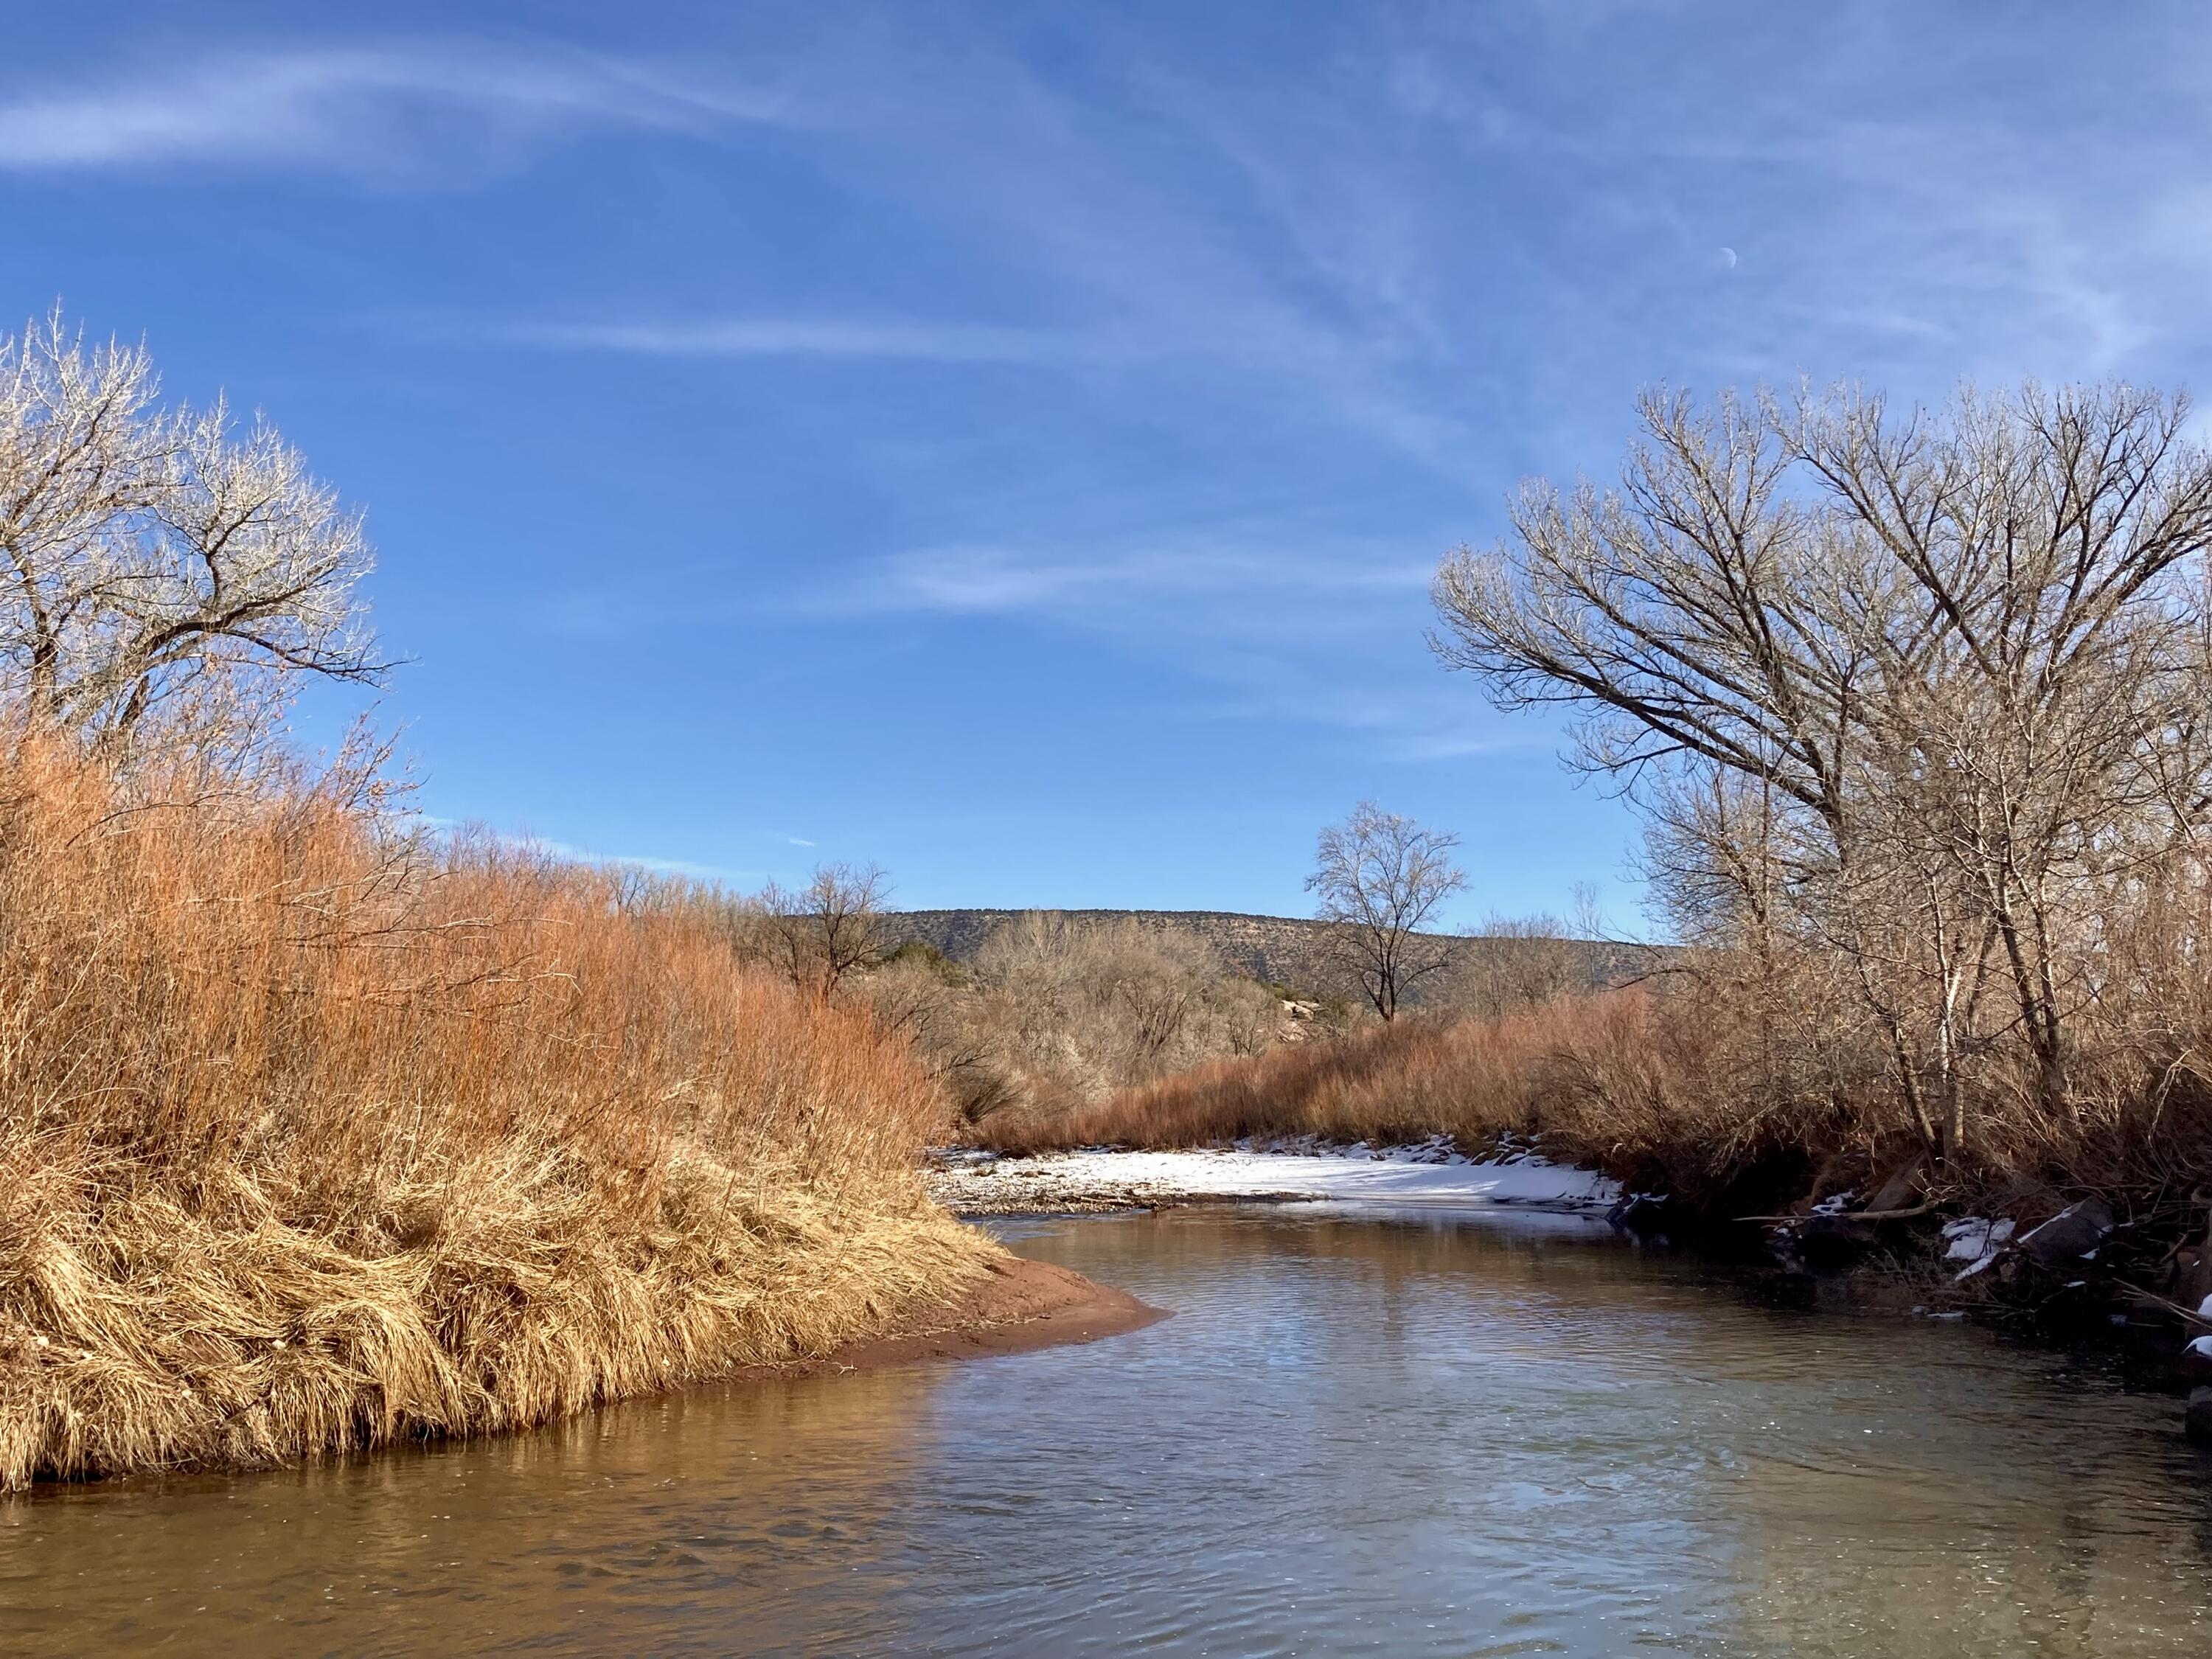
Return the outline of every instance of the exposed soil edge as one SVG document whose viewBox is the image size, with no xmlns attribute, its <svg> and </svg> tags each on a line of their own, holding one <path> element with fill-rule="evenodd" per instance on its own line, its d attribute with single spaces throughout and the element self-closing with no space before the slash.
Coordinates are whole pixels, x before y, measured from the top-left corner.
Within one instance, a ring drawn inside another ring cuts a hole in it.
<svg viewBox="0 0 2212 1659">
<path fill-rule="evenodd" d="M 734 1374 L 742 1377 L 790 1377 L 838 1374 L 937 1360 L 986 1357 L 1062 1345 L 1086 1343 L 1144 1328 L 1169 1316 L 1130 1295 L 1054 1264 L 1009 1255 L 992 1260 L 973 1286 L 952 1301 L 917 1310 L 921 1328 L 899 1331 L 842 1348 L 818 1358 L 744 1368 Z"/>
</svg>

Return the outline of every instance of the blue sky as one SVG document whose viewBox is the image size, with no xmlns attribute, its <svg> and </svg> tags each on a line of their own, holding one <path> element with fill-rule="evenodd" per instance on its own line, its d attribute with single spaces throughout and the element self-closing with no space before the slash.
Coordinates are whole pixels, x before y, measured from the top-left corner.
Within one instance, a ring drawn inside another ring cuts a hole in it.
<svg viewBox="0 0 2212 1659">
<path fill-rule="evenodd" d="M 1910 398 L 2029 374 L 2203 384 L 2212 254 L 2212 38 L 2191 8 L 1656 3 L 678 5 L 632 3 L 47 6 L 12 17 L 0 88 L 0 317 L 66 308 L 92 331 L 145 338 L 174 394 L 261 407 L 370 518 L 378 625 L 404 667 L 379 710 L 404 730 L 428 813 L 755 883 L 833 857 L 883 863 L 905 902 L 1301 909 L 1315 830 L 1365 795 L 1462 833 L 1472 884 L 1456 919 L 1567 905 L 1574 883 L 1597 882 L 1616 927 L 1638 923 L 1624 811 L 1560 769 L 1553 731 L 1497 714 L 1425 651 L 1427 578 L 1451 545 L 1494 540 L 1516 479 L 1614 471 L 1638 386 L 1854 376 Z M 302 716 L 313 738 L 350 705 L 321 697 Z"/>
</svg>

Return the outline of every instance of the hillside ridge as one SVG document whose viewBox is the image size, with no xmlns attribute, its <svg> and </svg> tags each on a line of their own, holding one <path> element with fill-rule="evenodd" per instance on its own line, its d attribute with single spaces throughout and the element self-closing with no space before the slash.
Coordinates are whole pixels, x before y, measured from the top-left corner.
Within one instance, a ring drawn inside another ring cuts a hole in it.
<svg viewBox="0 0 2212 1659">
<path fill-rule="evenodd" d="M 954 908 L 896 911 L 883 917 L 883 938 L 892 945 L 916 940 L 957 963 L 970 963 L 995 930 L 1030 913 L 1062 918 L 1080 926 L 1109 926 L 1127 921 L 1155 932 L 1193 936 L 1210 946 L 1227 967 L 1260 981 L 1310 992 L 1336 988 L 1342 975 L 1333 959 L 1330 934 L 1338 925 L 1315 919 L 1226 911 L 1093 908 Z M 1570 939 L 1540 942 L 1567 950 L 1576 960 L 1577 976 L 1594 987 L 1626 977 L 1650 965 L 1652 947 Z M 1486 954 L 1526 949 L 1532 942 L 1475 935 L 1425 934 L 1446 945 L 1456 967 L 1478 962 Z"/>
</svg>

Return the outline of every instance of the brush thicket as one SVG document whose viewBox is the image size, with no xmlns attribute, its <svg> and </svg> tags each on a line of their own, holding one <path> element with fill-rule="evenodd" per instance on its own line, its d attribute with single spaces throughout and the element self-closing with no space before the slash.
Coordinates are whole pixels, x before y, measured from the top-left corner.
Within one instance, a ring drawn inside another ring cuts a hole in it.
<svg viewBox="0 0 2212 1659">
<path fill-rule="evenodd" d="M 995 1248 L 927 1204 L 916 1165 L 940 1100 L 905 1046 L 858 1009 L 818 1006 L 733 961 L 726 943 L 680 915 L 623 916 L 604 875 L 491 845 L 435 846 L 398 836 L 339 787 L 294 782 L 216 792 L 142 776 L 125 792 L 96 764 L 35 744 L 0 763 L 0 1486 L 161 1467 L 265 1463 L 416 1436 L 477 1433 L 544 1421 L 617 1396 L 833 1349 L 970 1284 Z"/>
<path fill-rule="evenodd" d="M 1191 1068 L 1065 1114 L 1004 1112 L 984 1120 L 981 1139 L 1000 1151 L 1023 1153 L 1098 1144 L 1194 1148 L 1255 1135 L 1393 1144 L 1443 1133 L 1473 1149 L 1506 1132 L 1542 1134 L 1548 1152 L 1698 1201 L 1768 1203 L 1827 1173 L 1838 1183 L 1893 1168 L 1925 1149 L 1881 1048 L 1863 1031 L 1717 979 L 1683 979 L 1662 988 L 1638 987 L 1571 995 L 1492 1018 L 1425 1015 Z M 2194 1057 L 2212 1047 L 2204 964 L 2174 955 L 2088 1031 L 2077 1060 L 2073 1110 L 2059 1120 L 2034 1109 L 2033 1073 L 2000 1055 L 1984 1069 L 1972 1102 L 1972 1139 L 1942 1162 L 1944 1190 L 1976 1202 L 2096 1191 L 2129 1203 L 2212 1188 L 2212 1091 Z"/>
</svg>

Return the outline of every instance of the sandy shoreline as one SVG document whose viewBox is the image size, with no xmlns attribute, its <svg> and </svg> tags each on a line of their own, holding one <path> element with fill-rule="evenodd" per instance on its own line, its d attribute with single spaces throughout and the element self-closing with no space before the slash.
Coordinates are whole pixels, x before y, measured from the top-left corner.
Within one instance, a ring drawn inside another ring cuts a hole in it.
<svg viewBox="0 0 2212 1659">
<path fill-rule="evenodd" d="M 980 1358 L 1096 1340 L 1140 1328 L 1169 1316 L 1121 1290 L 1100 1285 L 1065 1267 L 1014 1255 L 994 1260 L 976 1284 L 953 1302 L 919 1310 L 914 1327 L 842 1348 L 822 1358 L 776 1365 L 746 1368 L 737 1376 L 764 1378 L 835 1375 L 935 1360 Z"/>
</svg>

